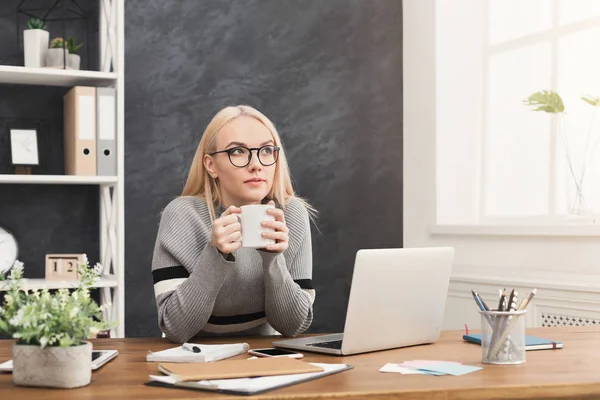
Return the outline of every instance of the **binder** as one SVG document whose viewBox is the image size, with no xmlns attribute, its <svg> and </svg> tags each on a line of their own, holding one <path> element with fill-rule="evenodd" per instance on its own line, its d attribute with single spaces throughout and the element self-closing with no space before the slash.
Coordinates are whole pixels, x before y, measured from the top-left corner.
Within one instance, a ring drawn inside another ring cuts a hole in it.
<svg viewBox="0 0 600 400">
<path fill-rule="evenodd" d="M 116 142 L 116 90 L 113 88 L 96 88 L 96 101 L 97 151 L 97 176 L 117 176 Z"/>
<path fill-rule="evenodd" d="M 67 92 L 63 98 L 64 118 L 64 131 L 65 175 L 95 176 L 97 171 L 96 162 L 96 112 L 95 108 L 96 98 L 96 87 L 76 86 Z"/>
</svg>

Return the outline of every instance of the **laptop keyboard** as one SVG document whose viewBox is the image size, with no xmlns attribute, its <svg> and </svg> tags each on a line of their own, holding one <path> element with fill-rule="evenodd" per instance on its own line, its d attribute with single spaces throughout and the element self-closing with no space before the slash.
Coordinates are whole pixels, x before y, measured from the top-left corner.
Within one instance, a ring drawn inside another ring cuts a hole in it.
<svg viewBox="0 0 600 400">
<path fill-rule="evenodd" d="M 307 344 L 307 346 L 319 347 L 321 348 L 336 349 L 341 350 L 342 344 L 342 340 L 334 340 L 336 341 L 331 341 L 315 343 Z"/>
</svg>

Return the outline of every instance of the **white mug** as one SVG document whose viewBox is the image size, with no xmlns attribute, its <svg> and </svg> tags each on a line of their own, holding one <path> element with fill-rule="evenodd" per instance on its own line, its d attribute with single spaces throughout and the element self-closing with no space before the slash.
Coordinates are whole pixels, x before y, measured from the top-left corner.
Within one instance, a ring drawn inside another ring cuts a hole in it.
<svg viewBox="0 0 600 400">
<path fill-rule="evenodd" d="M 240 217 L 242 237 L 242 247 L 258 249 L 260 248 L 264 248 L 268 245 L 275 244 L 275 240 L 262 237 L 262 232 L 274 231 L 274 229 L 264 227 L 260 224 L 264 221 L 275 220 L 275 216 L 267 214 L 267 209 L 275 207 L 273 205 L 265 204 L 259 205 L 246 205 L 241 207 L 242 211 Z"/>
</svg>

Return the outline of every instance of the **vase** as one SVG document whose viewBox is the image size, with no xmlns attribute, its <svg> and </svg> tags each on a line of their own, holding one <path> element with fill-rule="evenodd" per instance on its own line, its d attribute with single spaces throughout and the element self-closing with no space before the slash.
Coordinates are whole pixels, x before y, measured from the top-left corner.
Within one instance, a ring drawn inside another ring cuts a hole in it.
<svg viewBox="0 0 600 400">
<path fill-rule="evenodd" d="M 41 29 L 28 29 L 23 31 L 24 55 L 24 67 L 39 68 L 44 67 L 45 60 L 45 56 L 49 43 L 49 32 Z"/>
<path fill-rule="evenodd" d="M 84 342 L 80 345 L 65 347 L 49 346 L 42 348 L 36 345 L 24 345 L 14 344 L 12 349 L 13 357 L 13 370 L 12 377 L 14 385 L 25 386 L 60 388 L 75 388 L 88 385 L 91 380 L 92 346 L 91 342 Z"/>
<path fill-rule="evenodd" d="M 51 48 L 46 51 L 45 60 L 45 66 L 52 68 L 65 68 L 65 60 L 67 60 L 67 66 L 68 64 L 68 50 L 59 48 Z"/>
<path fill-rule="evenodd" d="M 578 181 L 573 180 L 573 184 L 568 198 L 568 213 L 566 217 L 567 222 L 573 224 L 595 224 L 598 222 L 593 210 L 588 207 L 584 187 L 584 182 L 583 178 Z"/>
<path fill-rule="evenodd" d="M 80 63 L 81 59 L 79 55 L 75 54 L 69 54 L 67 60 L 67 68 L 75 70 L 79 70 L 80 68 Z"/>
</svg>

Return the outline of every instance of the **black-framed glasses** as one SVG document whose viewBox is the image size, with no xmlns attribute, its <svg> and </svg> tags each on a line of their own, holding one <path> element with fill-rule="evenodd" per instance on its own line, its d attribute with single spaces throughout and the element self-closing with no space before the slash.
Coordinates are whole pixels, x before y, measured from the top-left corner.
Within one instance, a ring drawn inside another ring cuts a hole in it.
<svg viewBox="0 0 600 400">
<path fill-rule="evenodd" d="M 259 162 L 264 166 L 269 166 L 275 164 L 278 158 L 280 147 L 272 145 L 266 145 L 258 148 L 248 148 L 243 146 L 239 146 L 224 150 L 211 153 L 209 155 L 215 155 L 221 153 L 227 153 L 230 162 L 233 166 L 241 168 L 246 166 L 250 163 L 252 156 L 252 151 L 256 151 Z"/>
</svg>

